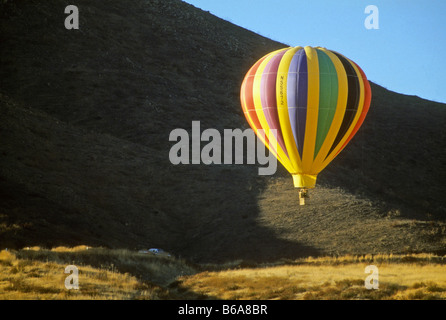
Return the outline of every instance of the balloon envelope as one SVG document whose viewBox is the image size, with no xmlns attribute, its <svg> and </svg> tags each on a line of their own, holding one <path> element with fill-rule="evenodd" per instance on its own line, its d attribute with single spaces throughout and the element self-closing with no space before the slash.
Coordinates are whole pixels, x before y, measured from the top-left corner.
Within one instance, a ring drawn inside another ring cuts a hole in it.
<svg viewBox="0 0 446 320">
<path fill-rule="evenodd" d="M 357 64 L 340 54 L 323 48 L 306 46 L 285 48 L 269 53 L 256 62 L 246 74 L 241 87 L 241 103 L 246 119 L 254 131 L 281 163 L 292 175 L 295 188 L 311 188 L 315 186 L 317 174 L 326 167 L 354 136 L 363 122 L 369 108 L 371 99 L 371 88 L 365 74 Z"/>
</svg>

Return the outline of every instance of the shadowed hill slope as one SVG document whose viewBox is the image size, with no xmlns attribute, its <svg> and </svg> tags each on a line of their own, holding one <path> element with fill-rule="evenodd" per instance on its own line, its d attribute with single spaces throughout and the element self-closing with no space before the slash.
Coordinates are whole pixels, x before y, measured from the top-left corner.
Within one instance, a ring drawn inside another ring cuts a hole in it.
<svg viewBox="0 0 446 320">
<path fill-rule="evenodd" d="M 344 151 L 320 174 L 317 188 L 312 190 L 309 205 L 299 208 L 291 179 L 281 167 L 273 177 L 258 176 L 256 165 L 172 165 L 169 160 L 169 133 L 177 127 L 191 131 L 191 121 L 199 120 L 202 128 L 248 128 L 239 104 L 239 90 L 244 74 L 258 58 L 271 51 L 285 46 L 227 22 L 180 1 L 79 1 L 80 30 L 65 30 L 64 25 L 66 1 L 11 1 L 1 5 L 0 90 L 1 115 L 0 174 L 0 247 L 73 245 L 82 244 L 132 248 L 160 247 L 189 259 L 199 261 L 221 261 L 244 259 L 263 261 L 319 254 L 393 252 L 444 252 L 446 241 L 444 186 L 446 179 L 445 123 L 446 105 L 395 93 L 372 83 L 373 98 L 369 114 L 362 128 Z"/>
</svg>

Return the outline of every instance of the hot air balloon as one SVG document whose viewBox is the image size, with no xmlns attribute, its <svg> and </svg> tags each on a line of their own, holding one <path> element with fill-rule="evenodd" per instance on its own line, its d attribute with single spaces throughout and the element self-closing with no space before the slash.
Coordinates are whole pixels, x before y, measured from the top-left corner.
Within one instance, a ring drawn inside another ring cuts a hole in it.
<svg viewBox="0 0 446 320">
<path fill-rule="evenodd" d="M 292 176 L 295 188 L 299 188 L 300 205 L 304 204 L 308 189 L 315 188 L 317 175 L 339 154 L 356 133 L 362 124 L 370 106 L 371 96 L 370 84 L 361 68 L 355 63 L 339 53 L 320 47 L 305 46 L 285 48 L 269 53 L 256 62 L 248 71 L 241 86 L 241 105 L 248 123 L 260 139 Z M 270 135 L 270 130 L 276 134 Z"/>
</svg>

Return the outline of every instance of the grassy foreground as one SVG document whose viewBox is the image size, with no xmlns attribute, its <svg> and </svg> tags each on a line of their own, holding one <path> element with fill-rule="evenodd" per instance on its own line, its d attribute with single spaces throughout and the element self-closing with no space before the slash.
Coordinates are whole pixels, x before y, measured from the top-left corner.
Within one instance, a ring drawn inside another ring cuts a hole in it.
<svg viewBox="0 0 446 320">
<path fill-rule="evenodd" d="M 90 248 L 85 246 L 81 246 L 73 248 L 58 247 L 51 250 L 42 249 L 38 247 L 24 249 L 17 251 L 0 251 L 0 299 L 26 300 L 31 299 L 55 299 L 59 300 L 72 299 L 88 300 L 93 299 L 104 300 L 113 299 L 117 300 L 132 299 L 164 299 L 171 296 L 164 287 L 178 276 L 190 273 L 195 271 L 180 260 L 143 254 L 121 249 Z M 65 280 L 71 274 L 65 273 L 65 268 L 70 265 L 75 265 L 78 269 L 78 289 L 66 289 Z"/>
<path fill-rule="evenodd" d="M 29 248 L 16 251 L 0 251 L 0 299 L 14 299 L 18 300 L 33 299 L 118 299 L 283 299 L 287 300 L 306 299 L 446 299 L 446 258 L 425 254 L 413 255 L 388 255 L 309 258 L 281 263 L 255 266 L 247 268 L 241 263 L 222 265 L 192 265 L 183 260 L 176 259 L 172 257 L 161 257 L 124 250 L 81 247 L 72 248 L 61 247 L 50 250 L 38 248 Z M 64 272 L 67 265 L 77 265 L 79 272 L 79 290 L 65 288 L 65 279 L 70 275 Z M 378 269 L 379 289 L 366 289 L 365 284 L 366 278 L 371 275 L 364 270 L 367 265 L 375 265 Z"/>
<path fill-rule="evenodd" d="M 385 256 L 366 256 L 360 257 L 346 256 L 339 258 L 309 258 L 294 262 L 294 264 L 260 268 L 251 268 L 213 272 L 205 272 L 179 279 L 178 286 L 199 294 L 220 299 L 282 299 L 286 300 L 307 299 L 315 300 L 324 299 L 334 300 L 341 299 L 442 299 L 446 299 L 446 267 L 442 258 L 429 255 L 395 256 L 387 255 Z M 367 265 L 375 265 L 378 269 L 378 289 L 367 289 L 365 283 L 367 278 L 372 273 L 364 273 Z"/>
</svg>

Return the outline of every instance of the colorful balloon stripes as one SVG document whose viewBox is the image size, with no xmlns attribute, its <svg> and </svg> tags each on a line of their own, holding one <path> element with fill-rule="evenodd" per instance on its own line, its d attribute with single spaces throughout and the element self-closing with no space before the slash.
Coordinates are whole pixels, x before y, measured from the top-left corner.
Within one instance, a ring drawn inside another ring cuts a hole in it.
<svg viewBox="0 0 446 320">
<path fill-rule="evenodd" d="M 288 171 L 292 174 L 295 188 L 311 188 L 315 186 L 317 174 L 323 170 L 343 149 L 356 133 L 362 124 L 370 106 L 371 96 L 370 85 L 364 73 L 357 64 L 340 54 L 323 48 L 306 46 L 285 48 L 269 53 L 256 62 L 246 74 L 241 87 L 241 103 L 246 119 L 254 131 Z"/>
</svg>

